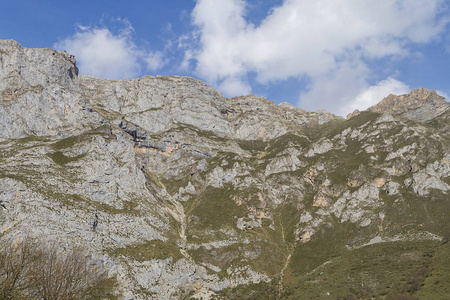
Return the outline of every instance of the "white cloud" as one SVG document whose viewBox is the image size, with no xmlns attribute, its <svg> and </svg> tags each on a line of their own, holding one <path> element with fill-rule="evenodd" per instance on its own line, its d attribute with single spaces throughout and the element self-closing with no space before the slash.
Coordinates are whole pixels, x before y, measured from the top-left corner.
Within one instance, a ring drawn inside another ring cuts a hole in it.
<svg viewBox="0 0 450 300">
<path fill-rule="evenodd" d="M 193 22 L 199 30 L 194 34 L 198 42 L 197 47 L 189 47 L 189 61 L 196 63 L 196 71 L 199 76 L 215 86 L 228 86 L 228 80 L 244 82 L 249 73 L 254 74 L 259 83 L 267 84 L 293 78 L 307 78 L 311 81 L 310 90 L 302 93 L 300 105 L 313 106 L 308 108 L 324 108 L 324 104 L 334 107 L 335 112 L 370 86 L 369 78 L 373 78 L 368 66 L 368 60 L 397 56 L 402 57 L 409 55 L 411 45 L 415 43 L 425 43 L 435 38 L 442 32 L 447 20 L 437 17 L 444 0 L 417 1 L 403 0 L 348 0 L 336 1 L 314 0 L 285 0 L 281 5 L 270 10 L 269 14 L 257 27 L 246 20 L 247 3 L 243 0 L 198 0 L 192 14 Z M 322 83 L 332 90 L 320 92 Z M 348 74 L 351 78 L 342 78 Z"/>
<path fill-rule="evenodd" d="M 362 64 L 355 64 L 351 65 L 344 63 L 329 76 L 323 77 L 318 77 L 307 91 L 301 94 L 299 103 L 306 109 L 314 110 L 318 102 L 325 104 L 323 108 L 338 115 L 345 116 L 356 109 L 360 110 L 364 110 L 377 103 L 390 94 L 394 94 L 398 95 L 407 93 L 411 89 L 407 85 L 400 81 L 391 77 L 380 81 L 376 84 L 371 86 L 367 84 L 366 76 L 369 74 L 369 70 Z"/>
<path fill-rule="evenodd" d="M 341 114 L 343 108 L 365 89 L 369 87 L 366 79 L 370 71 L 362 62 L 358 61 L 352 63 L 344 61 L 340 63 L 336 68 L 329 73 L 321 76 L 315 76 L 307 91 L 304 91 L 300 96 L 298 105 L 307 110 L 316 110 L 318 105 L 321 104 L 321 108 L 325 109 L 331 112 Z"/>
<path fill-rule="evenodd" d="M 448 94 L 446 92 L 439 90 L 436 91 L 438 95 L 442 96 L 447 99 L 445 100 L 448 101 L 450 100 Z"/>
<path fill-rule="evenodd" d="M 79 26 L 77 32 L 71 36 L 54 44 L 55 49 L 65 50 L 70 53 L 75 55 L 80 73 L 92 75 L 103 78 L 114 79 L 129 78 L 133 78 L 140 75 L 143 63 L 147 64 L 147 70 L 153 71 L 158 69 L 166 63 L 162 53 L 149 51 L 137 47 L 133 41 L 133 35 L 134 29 L 128 21 L 118 19 L 123 25 L 116 35 L 107 28 L 94 28 L 86 26 Z"/>
<path fill-rule="evenodd" d="M 159 69 L 167 63 L 167 61 L 164 56 L 162 52 L 158 51 L 150 53 L 144 59 L 147 65 L 147 69 L 151 71 L 155 71 Z"/>
<path fill-rule="evenodd" d="M 358 95 L 356 97 L 354 100 L 350 101 L 337 112 L 344 116 L 357 109 L 360 110 L 364 110 L 371 106 L 375 105 L 379 102 L 385 97 L 391 94 L 399 95 L 407 93 L 410 91 L 410 87 L 402 82 L 390 77 L 385 80 L 379 82 L 375 85 L 369 87 Z"/>
<path fill-rule="evenodd" d="M 219 89 L 229 96 L 233 97 L 234 96 L 246 95 L 250 93 L 251 91 L 251 87 L 244 81 L 238 78 L 226 78 L 225 80 L 220 83 Z"/>
</svg>

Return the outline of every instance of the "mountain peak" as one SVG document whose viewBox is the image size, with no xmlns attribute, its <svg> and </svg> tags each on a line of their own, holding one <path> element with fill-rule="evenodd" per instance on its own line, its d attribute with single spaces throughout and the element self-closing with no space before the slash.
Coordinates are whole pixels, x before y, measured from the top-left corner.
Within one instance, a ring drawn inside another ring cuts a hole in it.
<svg viewBox="0 0 450 300">
<path fill-rule="evenodd" d="M 369 108 L 368 110 L 373 112 L 393 114 L 400 114 L 410 119 L 418 121 L 427 121 L 445 112 L 450 109 L 450 104 L 446 102 L 445 98 L 437 94 L 436 90 L 430 90 L 423 88 L 411 90 L 409 93 L 398 96 L 391 94 L 383 99 L 377 104 Z"/>
</svg>

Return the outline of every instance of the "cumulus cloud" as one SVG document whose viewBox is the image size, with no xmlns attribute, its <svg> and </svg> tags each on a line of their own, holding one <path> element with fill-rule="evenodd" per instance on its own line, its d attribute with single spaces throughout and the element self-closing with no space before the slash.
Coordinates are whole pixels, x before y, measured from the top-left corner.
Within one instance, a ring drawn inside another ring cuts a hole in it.
<svg viewBox="0 0 450 300">
<path fill-rule="evenodd" d="M 307 91 L 302 92 L 300 95 L 301 102 L 299 103 L 302 108 L 309 110 L 316 110 L 319 103 L 322 108 L 335 113 L 342 114 L 343 110 L 347 107 L 348 103 L 352 102 L 355 97 L 368 87 L 367 80 L 370 70 L 361 61 L 351 62 L 345 61 L 340 63 L 332 70 L 328 73 L 319 76 L 315 76 L 311 83 L 307 88 Z"/>
<path fill-rule="evenodd" d="M 154 71 L 162 67 L 167 62 L 161 52 L 152 52 L 142 48 L 137 47 L 133 40 L 133 35 L 134 29 L 128 21 L 124 20 L 119 20 L 123 25 L 117 33 L 113 33 L 106 27 L 101 28 L 85 26 L 78 26 L 76 33 L 54 44 L 55 49 L 64 50 L 75 55 L 79 69 L 82 74 L 88 74 L 103 78 L 113 79 L 132 78 L 139 76 L 144 64 L 146 67 L 146 71 Z"/>
<path fill-rule="evenodd" d="M 330 106 L 336 112 L 347 103 L 370 87 L 373 77 L 367 65 L 375 60 L 393 57 L 404 57 L 409 55 L 409 47 L 415 43 L 425 43 L 435 38 L 442 32 L 447 20 L 438 17 L 443 0 L 418 1 L 402 0 L 349 0 L 335 1 L 313 0 L 285 0 L 280 6 L 272 8 L 266 18 L 257 26 L 246 20 L 248 5 L 245 0 L 198 0 L 192 14 L 192 20 L 198 30 L 194 35 L 197 39 L 198 45 L 189 49 L 189 60 L 194 61 L 197 75 L 218 87 L 223 86 L 229 87 L 231 79 L 233 87 L 224 92 L 230 96 L 246 93 L 250 88 L 245 79 L 252 73 L 260 84 L 268 84 L 292 78 L 306 78 L 311 82 L 310 89 L 301 94 L 299 105 L 306 106 L 315 103 L 312 108 L 324 108 L 324 104 Z M 391 82 L 393 78 L 386 78 L 387 82 Z"/>
<path fill-rule="evenodd" d="M 155 71 L 162 68 L 167 62 L 165 58 L 163 53 L 159 51 L 154 51 L 156 52 L 151 52 L 147 54 L 144 58 L 144 62 L 145 61 L 147 65 L 147 69 L 151 71 Z"/>
<path fill-rule="evenodd" d="M 250 93 L 251 92 L 251 88 L 249 84 L 242 80 L 237 78 L 227 78 L 221 82 L 219 86 L 219 89 L 223 92 L 228 95 L 245 95 Z"/>
<path fill-rule="evenodd" d="M 435 91 L 439 94 L 438 95 L 442 96 L 447 99 L 445 100 L 448 101 L 449 101 L 449 97 L 447 93 L 443 91 L 439 90 Z"/>
<path fill-rule="evenodd" d="M 410 87 L 404 83 L 394 78 L 390 77 L 386 79 L 379 82 L 375 85 L 369 87 L 362 92 L 340 109 L 337 112 L 342 115 L 344 115 L 357 109 L 360 110 L 364 110 L 371 106 L 375 105 L 379 102 L 385 97 L 391 94 L 399 95 L 407 93 L 410 91 Z"/>
<path fill-rule="evenodd" d="M 404 83 L 392 77 L 382 80 L 371 86 L 367 82 L 367 77 L 371 71 L 362 64 L 350 64 L 345 62 L 329 75 L 321 77 L 316 77 L 314 81 L 306 92 L 301 93 L 300 97 L 302 108 L 313 110 L 317 108 L 317 102 L 321 103 L 324 109 L 334 112 L 338 115 L 345 116 L 356 109 L 360 110 L 364 110 L 380 101 L 385 97 L 390 94 L 400 95 L 409 92 L 410 87 Z"/>
</svg>

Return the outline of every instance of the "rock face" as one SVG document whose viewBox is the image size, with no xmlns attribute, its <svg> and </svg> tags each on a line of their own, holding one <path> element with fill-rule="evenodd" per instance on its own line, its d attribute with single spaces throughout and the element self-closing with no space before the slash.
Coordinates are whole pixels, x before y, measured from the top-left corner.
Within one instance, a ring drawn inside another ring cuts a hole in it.
<svg viewBox="0 0 450 300">
<path fill-rule="evenodd" d="M 89 249 L 117 278 L 116 294 L 122 299 L 166 299 L 194 297 L 242 298 L 253 297 L 338 297 L 393 294 L 402 292 L 400 277 L 424 265 L 438 264 L 446 251 L 438 241 L 450 232 L 449 212 L 450 168 L 449 104 L 434 91 L 420 89 L 401 96 L 390 95 L 378 104 L 345 120 L 324 111 L 310 112 L 250 95 L 227 99 L 211 87 L 196 79 L 174 76 L 112 81 L 78 74 L 73 55 L 49 49 L 26 49 L 14 41 L 0 41 L 0 237 L 45 237 L 67 247 L 82 246 Z M 348 257 L 359 256 L 358 265 L 377 260 L 378 268 L 366 267 L 358 274 L 344 268 L 358 269 Z M 381 260 L 378 251 L 402 258 L 397 261 Z M 340 288 L 329 289 L 328 280 L 339 282 Z M 450 277 L 439 278 L 443 287 L 450 282 Z M 427 281 L 417 293 L 428 291 Z"/>
<path fill-rule="evenodd" d="M 38 135 L 65 136 L 81 132 L 98 122 L 98 118 L 90 112 L 88 103 L 81 93 L 80 85 L 77 79 L 78 70 L 75 64 L 75 57 L 66 53 L 48 49 L 29 49 L 21 47 L 18 43 L 12 40 L 7 40 L 0 43 L 1 66 L 0 71 L 0 98 L 2 102 L 0 109 L 0 130 L 2 138 L 16 138 L 28 135 Z"/>
<path fill-rule="evenodd" d="M 369 108 L 370 111 L 381 113 L 386 113 L 398 115 L 402 115 L 410 119 L 420 121 L 428 121 L 446 112 L 450 109 L 450 104 L 446 101 L 444 97 L 438 95 L 435 90 L 428 90 L 424 88 L 417 89 L 419 90 L 413 89 L 409 94 L 397 96 L 395 95 L 390 95 L 377 104 Z"/>
</svg>

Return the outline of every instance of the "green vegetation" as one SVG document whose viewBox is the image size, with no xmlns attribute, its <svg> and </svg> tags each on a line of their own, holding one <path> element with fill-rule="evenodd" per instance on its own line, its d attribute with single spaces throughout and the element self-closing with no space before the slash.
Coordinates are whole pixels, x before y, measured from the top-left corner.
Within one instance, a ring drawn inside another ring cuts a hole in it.
<svg viewBox="0 0 450 300">
<path fill-rule="evenodd" d="M 305 136 L 301 136 L 290 133 L 288 133 L 281 136 L 270 141 L 268 146 L 265 150 L 266 155 L 262 157 L 267 160 L 271 159 L 277 156 L 281 152 L 285 150 L 289 144 L 297 145 L 303 148 L 308 147 L 311 143 L 309 139 Z"/>
<path fill-rule="evenodd" d="M 423 124 L 428 127 L 434 130 L 438 130 L 440 131 L 444 130 L 449 127 L 450 111 L 448 111 L 431 120 L 424 122 Z"/>
<path fill-rule="evenodd" d="M 70 148 L 74 146 L 75 144 L 80 142 L 81 138 L 80 136 L 73 136 L 69 137 L 59 140 L 51 145 L 55 150 L 60 150 Z"/>
<path fill-rule="evenodd" d="M 261 140 L 239 140 L 237 141 L 241 149 L 248 151 L 255 152 L 259 152 L 264 151 L 266 147 L 267 147 L 269 142 Z"/>
<path fill-rule="evenodd" d="M 323 137 L 327 138 L 331 138 L 340 133 L 344 130 L 350 127 L 358 127 L 368 122 L 373 122 L 381 114 L 377 113 L 368 111 L 364 111 L 359 114 L 347 120 L 339 119 L 333 120 L 324 124 L 320 125 L 313 125 L 315 126 L 308 125 L 303 128 L 302 133 L 306 135 L 311 141 L 316 141 Z"/>
<path fill-rule="evenodd" d="M 383 199 L 386 204 L 386 212 L 385 225 L 388 229 L 391 235 L 402 233 L 427 231 L 438 235 L 443 236 L 450 231 L 450 219 L 447 217 L 450 210 L 450 203 L 447 196 L 438 191 L 431 191 L 429 195 L 423 196 L 416 194 L 406 187 L 402 187 L 401 191 L 404 201 L 396 201 L 398 197 L 384 197 Z"/>
<path fill-rule="evenodd" d="M 242 285 L 235 288 L 228 288 L 221 291 L 217 292 L 218 299 L 237 299 L 260 300 L 262 299 L 267 300 L 279 300 L 279 291 L 278 280 L 274 279 L 269 282 L 261 282 L 257 284 L 253 284 L 242 286 Z"/>
<path fill-rule="evenodd" d="M 61 152 L 59 151 L 56 152 L 47 154 L 54 162 L 61 166 L 65 166 L 66 164 L 71 162 L 76 161 L 83 158 L 86 154 L 83 154 L 72 157 L 66 156 Z"/>
<path fill-rule="evenodd" d="M 210 166 L 210 169 L 213 169 L 218 166 L 221 166 L 224 170 L 233 168 L 233 167 L 236 162 L 240 163 L 244 161 L 242 159 L 238 154 L 231 152 L 220 152 L 220 153 L 213 157 L 208 159 L 208 162 Z M 226 165 L 222 166 L 222 161 L 226 161 L 227 163 Z"/>
<path fill-rule="evenodd" d="M 250 243 L 237 243 L 227 246 L 219 248 L 206 249 L 203 247 L 188 252 L 195 261 L 214 265 L 221 268 L 222 272 L 216 273 L 219 277 L 223 278 L 227 277 L 227 269 L 231 267 L 234 268 L 241 267 L 245 270 L 248 266 L 253 270 L 267 275 L 272 277 L 278 275 L 284 263 L 285 259 L 284 253 L 280 251 L 280 249 L 269 240 L 265 241 L 255 239 Z"/>
<path fill-rule="evenodd" d="M 191 132 L 195 132 L 195 133 L 198 137 L 205 138 L 220 142 L 228 142 L 225 138 L 217 136 L 215 132 L 207 130 L 203 130 L 196 127 L 192 125 L 183 123 L 178 123 L 176 129 L 175 127 L 174 131 L 180 131 L 186 133 L 186 131 Z"/>
<path fill-rule="evenodd" d="M 281 234 L 284 238 L 283 244 L 285 243 L 288 245 L 294 245 L 295 237 L 295 231 L 297 227 L 298 222 L 300 213 L 298 212 L 297 208 L 290 204 L 282 204 L 279 209 L 278 213 L 280 225 L 279 231 L 284 230 Z"/>
<path fill-rule="evenodd" d="M 104 118 L 108 120 L 120 119 L 119 118 L 123 116 L 118 112 L 116 112 L 112 110 L 105 109 L 105 107 L 101 104 L 99 104 L 97 103 L 94 108 L 94 110 L 98 113 Z"/>
<path fill-rule="evenodd" d="M 178 179 L 174 178 L 168 179 L 164 179 L 164 177 L 156 175 L 157 174 L 151 174 L 150 177 L 153 181 L 155 183 L 159 186 L 162 184 L 170 194 L 174 194 L 178 192 L 181 187 L 185 187 L 187 185 L 187 181 L 185 177 Z"/>
<path fill-rule="evenodd" d="M 448 258 L 448 254 L 443 254 L 443 245 L 436 241 L 414 241 L 402 242 L 398 241 L 374 244 L 350 251 L 342 252 L 317 268 L 309 272 L 304 272 L 299 281 L 288 285 L 283 298 L 290 299 L 301 298 L 299 299 L 321 298 L 328 295 L 334 299 L 382 299 L 386 296 L 393 296 L 405 295 L 414 296 L 420 293 L 426 296 L 422 299 L 444 299 L 445 289 L 438 291 L 434 291 L 435 295 L 439 293 L 440 297 L 430 298 L 426 290 L 422 290 L 426 283 L 436 282 L 435 278 L 428 279 L 432 266 L 443 263 Z M 439 271 L 435 271 L 438 277 L 443 275 Z M 448 276 L 444 275 L 445 279 L 448 280 Z M 308 256 L 303 258 L 307 260 Z"/>
<path fill-rule="evenodd" d="M 356 128 L 368 122 L 374 122 L 381 114 L 369 111 L 364 111 L 359 114 L 343 122 L 330 122 L 323 125 L 326 129 L 323 132 L 322 136 L 324 137 L 331 138 L 340 133 L 346 129 L 350 127 Z"/>
<path fill-rule="evenodd" d="M 107 250 L 108 254 L 113 256 L 117 256 L 122 255 L 126 257 L 140 262 L 147 261 L 153 259 L 160 259 L 173 258 L 175 262 L 183 257 L 174 241 L 171 240 L 164 242 L 160 240 L 153 240 L 140 244 L 132 245 L 122 248 L 111 249 Z"/>
<path fill-rule="evenodd" d="M 20 150 L 29 149 L 45 145 L 48 141 L 47 137 L 32 136 L 28 136 L 23 138 L 12 140 L 7 140 L 0 143 L 0 145 L 8 145 L 8 147 L 3 147 L 0 152 L 0 159 L 9 159 L 17 155 L 17 150 L 20 149 Z"/>
<path fill-rule="evenodd" d="M 246 215 L 243 207 L 238 206 L 232 198 L 236 193 L 230 184 L 226 184 L 222 189 L 209 187 L 196 199 L 192 208 L 188 212 L 189 214 L 197 217 L 196 220 L 191 222 L 189 226 L 193 230 L 195 226 L 197 231 L 225 229 L 227 227 L 234 227 L 238 217 L 242 217 Z"/>
<path fill-rule="evenodd" d="M 83 142 L 89 141 L 93 137 L 97 135 L 107 139 L 111 138 L 110 134 L 109 125 L 103 125 L 98 127 L 91 130 L 81 133 L 80 135 L 67 137 L 59 140 L 51 144 L 51 146 L 54 150 L 59 151 L 73 147 L 77 144 Z"/>
<path fill-rule="evenodd" d="M 309 242 L 302 244 L 298 244 L 293 253 L 291 258 L 291 262 L 287 271 L 286 282 L 289 283 L 297 277 L 312 271 L 327 261 L 331 259 L 339 256 L 347 251 L 346 244 L 350 245 L 354 243 L 360 233 L 358 227 L 354 224 L 348 222 L 342 224 L 337 220 L 333 220 L 329 219 L 330 224 L 328 228 L 324 228 L 313 236 Z"/>
<path fill-rule="evenodd" d="M 139 199 L 133 199 L 135 200 L 131 201 L 122 200 L 122 206 L 121 208 L 117 208 L 113 206 L 103 203 L 96 202 L 89 200 L 84 200 L 92 207 L 94 207 L 101 211 L 103 211 L 110 214 L 126 214 L 130 215 L 139 216 L 144 213 L 139 209 L 136 208 L 139 206 Z"/>
<path fill-rule="evenodd" d="M 322 263 L 313 268 L 303 268 L 296 266 L 300 272 L 294 276 L 290 272 L 283 283 L 282 295 L 278 295 L 279 287 L 276 278 L 271 282 L 247 285 L 221 291 L 218 295 L 227 299 L 320 299 L 324 298 L 337 299 L 446 299 L 450 291 L 450 276 L 448 270 L 450 266 L 450 242 L 423 240 L 379 243 L 351 250 L 343 248 L 336 253 L 325 249 L 329 247 L 336 251 L 332 240 L 329 244 L 323 243 L 315 256 L 323 256 Z M 300 259 L 304 262 L 301 266 L 307 266 L 312 257 L 309 249 L 302 252 Z M 297 246 L 303 249 L 307 244 Z M 293 265 L 300 261 L 294 261 Z"/>
<path fill-rule="evenodd" d="M 447 238 L 441 245 L 437 245 L 433 256 L 431 262 L 428 267 L 420 287 L 414 294 L 418 299 L 444 299 L 450 295 L 450 244 Z M 450 236 L 450 232 L 446 234 Z"/>
<path fill-rule="evenodd" d="M 327 153 L 327 160 L 329 159 L 334 163 L 334 168 L 329 171 L 326 175 L 334 184 L 340 184 L 346 186 L 351 173 L 356 171 L 362 166 L 366 165 L 369 159 L 370 155 L 366 153 L 361 153 L 357 154 L 353 151 L 357 146 L 349 146 L 348 151 L 332 150 Z M 357 140 L 352 140 L 353 144 L 358 144 Z"/>
</svg>

